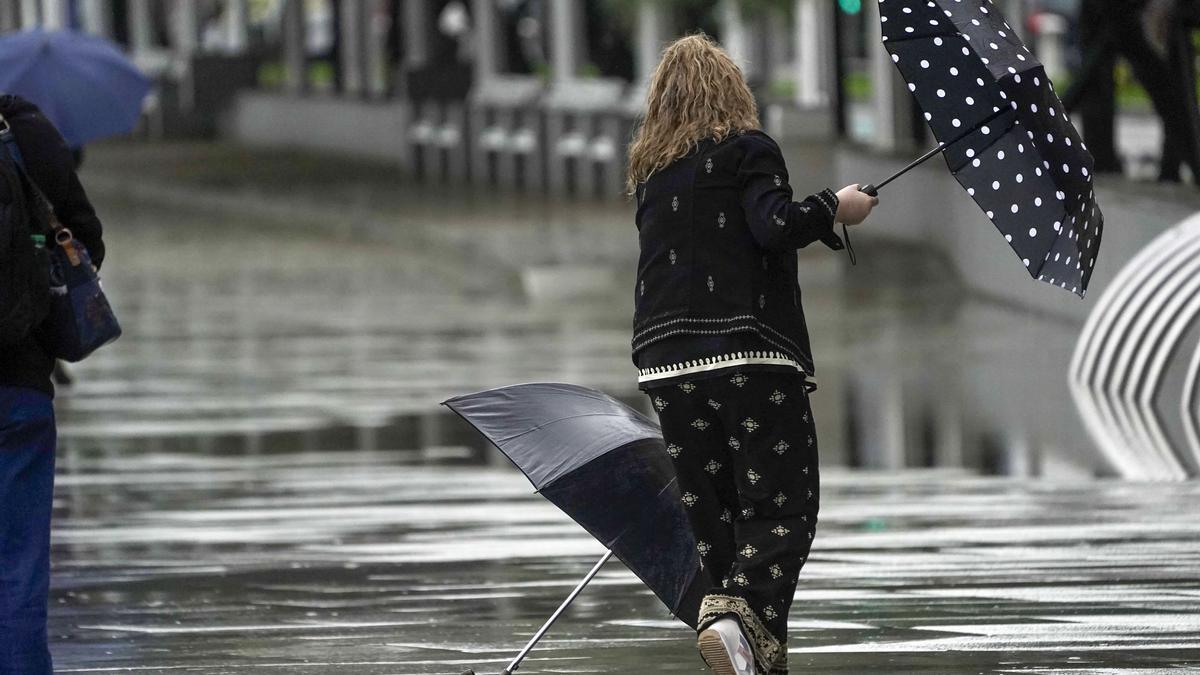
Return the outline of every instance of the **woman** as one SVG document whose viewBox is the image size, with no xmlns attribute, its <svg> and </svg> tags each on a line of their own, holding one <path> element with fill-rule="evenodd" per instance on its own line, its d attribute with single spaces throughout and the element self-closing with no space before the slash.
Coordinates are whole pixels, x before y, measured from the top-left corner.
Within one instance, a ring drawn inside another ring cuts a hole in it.
<svg viewBox="0 0 1200 675">
<path fill-rule="evenodd" d="M 756 104 L 737 65 L 705 35 L 692 35 L 667 47 L 650 83 L 647 110 L 630 149 L 628 188 L 636 198 L 641 250 L 636 287 L 633 353 L 641 385 L 657 410 L 710 589 L 700 606 L 698 646 L 704 659 L 718 675 L 786 674 L 786 620 L 797 579 L 814 535 L 818 501 L 817 444 L 808 398 L 814 371 L 797 282 L 796 250 L 818 240 L 837 250 L 844 244 L 833 230 L 834 221 L 857 225 L 879 201 L 848 185 L 836 194 L 828 189 L 795 203 L 780 148 L 759 127 Z"/>
<path fill-rule="evenodd" d="M 27 675 L 48 675 L 53 671 L 47 643 L 47 603 L 49 576 L 49 549 L 56 438 L 51 375 L 56 362 L 32 335 L 18 343 L 0 345 L 0 672 Z M 58 131 L 34 105 L 16 96 L 1 95 L 0 115 L 11 129 L 28 174 L 53 207 L 58 219 L 85 245 L 97 267 L 104 259 L 102 227 L 75 172 L 75 159 Z M 0 161 L 8 161 L 7 155 L 0 155 Z"/>
</svg>

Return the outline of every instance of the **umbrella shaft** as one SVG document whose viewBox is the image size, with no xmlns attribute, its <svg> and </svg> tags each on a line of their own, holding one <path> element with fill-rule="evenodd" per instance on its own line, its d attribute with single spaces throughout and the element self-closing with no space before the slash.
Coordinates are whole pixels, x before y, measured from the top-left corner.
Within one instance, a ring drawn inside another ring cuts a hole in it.
<svg viewBox="0 0 1200 675">
<path fill-rule="evenodd" d="M 947 143 L 941 143 L 894 174 L 883 181 L 874 186 L 876 190 L 880 189 L 909 171 L 919 165 L 941 152 L 947 147 Z"/>
<path fill-rule="evenodd" d="M 519 666 L 521 662 L 559 617 L 581 592 L 588 583 L 594 578 L 601 568 L 613 556 L 613 550 L 608 550 L 603 557 L 599 560 L 537 632 L 503 672 L 506 675 L 511 675 Z"/>
<path fill-rule="evenodd" d="M 877 191 L 899 177 L 941 152 L 950 145 L 958 142 L 991 121 L 999 117 L 1006 112 L 1007 108 L 1002 108 L 966 130 L 950 141 L 941 143 L 883 181 L 870 187 Z"/>
</svg>

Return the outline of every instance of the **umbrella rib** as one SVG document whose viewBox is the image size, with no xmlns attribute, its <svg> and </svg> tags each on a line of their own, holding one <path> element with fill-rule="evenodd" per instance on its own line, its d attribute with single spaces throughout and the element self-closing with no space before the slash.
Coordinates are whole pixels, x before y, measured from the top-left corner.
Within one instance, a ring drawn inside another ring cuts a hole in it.
<svg viewBox="0 0 1200 675">
<path fill-rule="evenodd" d="M 945 142 L 946 147 L 959 142 L 980 129 L 984 126 L 1000 117 L 1014 108 L 1009 107 L 1002 107 L 981 120 L 949 141 Z M 1002 135 L 1004 134 L 997 134 L 997 141 Z M 994 139 L 992 145 L 996 142 Z"/>
<path fill-rule="evenodd" d="M 920 35 L 907 36 L 900 38 L 889 38 L 883 42 L 887 44 L 906 42 L 924 39 L 931 39 L 939 37 L 950 37 L 963 35 L 962 31 L 956 30 L 950 32 L 936 33 L 931 33 Z"/>
</svg>

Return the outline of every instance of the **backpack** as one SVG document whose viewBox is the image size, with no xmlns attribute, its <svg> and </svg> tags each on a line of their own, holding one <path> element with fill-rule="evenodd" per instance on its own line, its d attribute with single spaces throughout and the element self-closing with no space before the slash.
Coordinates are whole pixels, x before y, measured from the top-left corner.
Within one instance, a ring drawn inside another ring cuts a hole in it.
<svg viewBox="0 0 1200 675">
<path fill-rule="evenodd" d="M 36 199 L 23 169 L 23 162 L 7 121 L 0 114 L 0 347 L 23 341 L 46 317 L 49 307 L 49 252 L 45 246 L 50 235 L 49 214 L 40 200 Z"/>
</svg>

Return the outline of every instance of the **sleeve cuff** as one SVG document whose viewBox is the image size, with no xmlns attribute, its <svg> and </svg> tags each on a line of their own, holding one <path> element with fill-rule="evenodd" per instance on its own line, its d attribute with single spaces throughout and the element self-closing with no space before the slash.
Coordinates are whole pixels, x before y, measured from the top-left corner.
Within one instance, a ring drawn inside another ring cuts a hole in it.
<svg viewBox="0 0 1200 675">
<path fill-rule="evenodd" d="M 844 241 L 834 232 L 835 220 L 839 200 L 835 193 L 830 189 L 826 189 L 812 196 L 812 198 L 827 212 L 829 220 L 829 225 L 828 230 L 822 233 L 818 240 L 834 251 L 845 249 Z"/>
<path fill-rule="evenodd" d="M 832 190 L 827 188 L 818 193 L 813 196 L 822 206 L 827 212 L 831 220 L 835 217 L 839 202 L 838 198 Z"/>
</svg>

